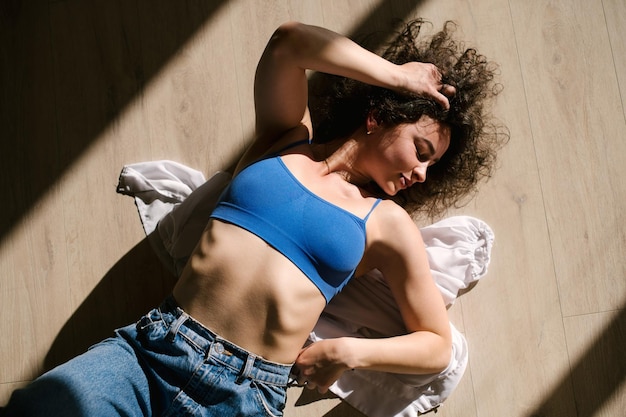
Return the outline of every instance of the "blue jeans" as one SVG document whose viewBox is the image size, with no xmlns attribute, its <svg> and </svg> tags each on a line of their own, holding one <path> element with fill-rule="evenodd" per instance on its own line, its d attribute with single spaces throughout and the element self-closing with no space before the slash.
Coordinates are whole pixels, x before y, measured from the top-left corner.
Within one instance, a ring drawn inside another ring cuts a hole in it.
<svg viewBox="0 0 626 417">
<path fill-rule="evenodd" d="M 272 363 L 250 353 L 216 335 L 182 311 L 170 296 L 158 309 L 153 310 L 136 324 L 119 329 L 114 337 L 97 344 L 81 355 L 43 375 L 25 388 L 15 391 L 5 410 L 4 416 L 206 416 L 282 416 L 291 365 Z"/>
</svg>

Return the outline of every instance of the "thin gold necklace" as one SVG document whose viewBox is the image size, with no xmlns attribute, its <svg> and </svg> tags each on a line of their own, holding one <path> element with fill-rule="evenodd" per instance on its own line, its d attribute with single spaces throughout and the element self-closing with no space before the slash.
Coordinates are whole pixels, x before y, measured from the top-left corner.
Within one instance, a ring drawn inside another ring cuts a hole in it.
<svg viewBox="0 0 626 417">
<path fill-rule="evenodd" d="M 328 163 L 327 159 L 325 159 L 323 160 L 326 166 L 327 170 L 327 175 L 331 173 L 330 167 Z"/>
</svg>

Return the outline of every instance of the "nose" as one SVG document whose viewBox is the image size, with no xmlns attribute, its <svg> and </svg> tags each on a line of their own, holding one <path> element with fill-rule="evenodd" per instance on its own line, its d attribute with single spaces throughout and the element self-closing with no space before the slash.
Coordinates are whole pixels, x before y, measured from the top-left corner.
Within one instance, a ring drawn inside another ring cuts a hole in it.
<svg viewBox="0 0 626 417">
<path fill-rule="evenodd" d="M 413 177 L 415 182 L 423 183 L 426 179 L 426 175 L 428 166 L 427 164 L 420 164 L 413 169 L 412 176 Z"/>
</svg>

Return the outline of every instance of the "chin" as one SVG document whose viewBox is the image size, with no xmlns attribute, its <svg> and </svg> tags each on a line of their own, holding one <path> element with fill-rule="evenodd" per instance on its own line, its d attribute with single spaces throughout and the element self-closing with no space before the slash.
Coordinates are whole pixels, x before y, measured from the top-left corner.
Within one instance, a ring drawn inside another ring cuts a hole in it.
<svg viewBox="0 0 626 417">
<path fill-rule="evenodd" d="M 378 190 L 387 196 L 394 196 L 398 194 L 402 189 L 398 184 L 392 181 L 387 182 L 383 182 L 381 187 L 381 183 L 380 183 L 373 181 L 372 184 L 375 185 Z"/>
<path fill-rule="evenodd" d="M 396 185 L 394 183 L 389 189 L 385 190 L 383 190 L 386 194 L 390 196 L 394 196 L 398 194 L 402 189 L 398 187 L 394 186 Z"/>
</svg>

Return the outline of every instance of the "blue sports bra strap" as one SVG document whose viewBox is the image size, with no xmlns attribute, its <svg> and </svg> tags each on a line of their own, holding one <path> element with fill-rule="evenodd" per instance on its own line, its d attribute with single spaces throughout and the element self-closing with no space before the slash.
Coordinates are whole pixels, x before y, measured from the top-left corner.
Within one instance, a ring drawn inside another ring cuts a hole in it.
<svg viewBox="0 0 626 417">
<path fill-rule="evenodd" d="M 370 210 L 363 220 L 365 221 L 363 222 L 367 222 L 367 221 L 373 211 L 382 200 L 379 197 L 375 202 Z"/>
</svg>

